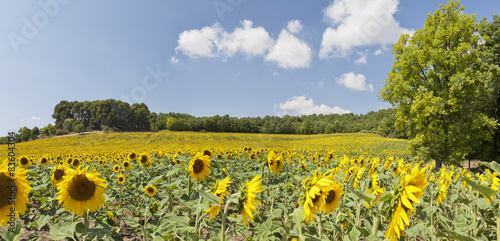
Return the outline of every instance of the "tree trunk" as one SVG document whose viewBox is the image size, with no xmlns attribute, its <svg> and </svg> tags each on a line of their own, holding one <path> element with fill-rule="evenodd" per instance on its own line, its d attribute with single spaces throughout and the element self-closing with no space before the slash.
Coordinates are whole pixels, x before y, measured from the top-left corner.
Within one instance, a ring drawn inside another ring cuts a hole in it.
<svg viewBox="0 0 500 241">
<path fill-rule="evenodd" d="M 435 161 L 435 171 L 438 172 L 439 172 L 440 168 L 441 170 L 443 159 L 441 158 L 436 158 Z"/>
</svg>

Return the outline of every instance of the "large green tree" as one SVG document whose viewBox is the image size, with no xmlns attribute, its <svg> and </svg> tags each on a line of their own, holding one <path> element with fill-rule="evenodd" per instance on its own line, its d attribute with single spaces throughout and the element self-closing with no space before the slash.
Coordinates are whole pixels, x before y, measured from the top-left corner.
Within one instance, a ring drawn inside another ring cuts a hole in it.
<svg viewBox="0 0 500 241">
<path fill-rule="evenodd" d="M 433 14 L 428 15 L 424 27 L 411 35 L 407 34 L 402 35 L 397 43 L 393 46 L 394 62 L 392 69 L 389 73 L 379 96 L 382 100 L 387 101 L 395 107 L 396 127 L 401 131 L 405 130 L 412 139 L 410 142 L 411 150 L 436 160 L 436 168 L 440 168 L 443 162 L 454 159 L 462 159 L 473 150 L 474 146 L 486 139 L 490 139 L 493 132 L 497 125 L 495 119 L 487 116 L 485 107 L 492 97 L 492 72 L 481 70 L 482 60 L 480 56 L 481 44 L 485 41 L 477 33 L 478 24 L 475 19 L 475 15 L 465 14 L 463 6 L 457 1 L 450 1 L 445 5 L 440 5 L 439 9 Z"/>
</svg>

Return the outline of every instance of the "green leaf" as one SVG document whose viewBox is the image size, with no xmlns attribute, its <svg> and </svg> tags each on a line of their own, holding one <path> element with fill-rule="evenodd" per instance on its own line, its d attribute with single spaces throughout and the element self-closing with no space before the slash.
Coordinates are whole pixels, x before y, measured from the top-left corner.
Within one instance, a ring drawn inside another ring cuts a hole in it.
<svg viewBox="0 0 500 241">
<path fill-rule="evenodd" d="M 304 208 L 302 205 L 295 209 L 291 215 L 293 216 L 293 219 L 292 219 L 295 225 L 300 224 L 304 217 Z"/>
<path fill-rule="evenodd" d="M 73 237 L 73 234 L 75 230 L 77 223 L 65 222 L 62 223 L 50 224 L 50 232 L 49 234 L 52 239 L 57 240 L 65 239 L 67 237 Z"/>
<path fill-rule="evenodd" d="M 500 174 L 500 164 L 499 164 L 496 162 L 480 162 L 480 164 L 481 164 Z"/>
<path fill-rule="evenodd" d="M 147 186 L 149 186 L 156 183 L 164 177 L 162 176 L 157 176 L 153 178 L 148 182 Z"/>
<path fill-rule="evenodd" d="M 371 202 L 375 197 L 375 195 L 371 194 L 369 194 L 365 193 L 353 188 L 349 187 L 348 186 L 349 191 L 353 193 L 361 199 L 368 203 L 372 203 Z"/>
<path fill-rule="evenodd" d="M 476 204 L 479 209 L 484 210 L 490 207 L 490 203 L 486 202 L 488 201 L 482 198 L 480 198 L 473 201 L 475 202 L 472 203 Z"/>
<path fill-rule="evenodd" d="M 479 184 L 474 181 L 467 178 L 462 177 L 462 180 L 466 182 L 476 190 L 480 192 L 482 194 L 489 199 L 497 193 L 493 190 L 487 187 L 483 186 Z"/>
<path fill-rule="evenodd" d="M 354 227 L 349 233 L 348 235 L 344 236 L 343 241 L 358 241 L 359 238 L 361 234 L 361 232 Z"/>
<path fill-rule="evenodd" d="M 139 222 L 139 218 L 137 217 L 123 217 L 123 221 L 128 225 L 134 228 L 138 227 L 140 226 Z"/>
<path fill-rule="evenodd" d="M 221 198 L 205 191 L 200 191 L 199 193 L 203 198 L 204 200 L 208 201 L 210 205 L 219 205 L 221 200 Z"/>
<path fill-rule="evenodd" d="M 470 237 L 465 234 L 453 231 L 452 230 L 442 229 L 443 230 L 438 230 L 438 233 L 444 234 L 444 236 L 446 236 L 449 238 L 460 241 L 479 241 L 479 240 L 472 237 Z"/>
<path fill-rule="evenodd" d="M 18 222 L 16 222 L 16 224 L 14 227 L 10 226 L 10 225 L 5 228 L 2 233 L 2 238 L 7 241 L 13 241 L 18 240 L 21 235 L 24 231 L 21 224 Z"/>
</svg>

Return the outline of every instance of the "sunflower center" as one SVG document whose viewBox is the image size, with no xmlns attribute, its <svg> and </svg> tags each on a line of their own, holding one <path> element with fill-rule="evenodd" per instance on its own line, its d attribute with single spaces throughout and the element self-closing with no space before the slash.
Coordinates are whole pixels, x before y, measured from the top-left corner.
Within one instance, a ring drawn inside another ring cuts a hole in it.
<svg viewBox="0 0 500 241">
<path fill-rule="evenodd" d="M 193 172 L 196 174 L 200 174 L 198 173 L 202 172 L 203 168 L 204 168 L 204 164 L 202 160 L 198 159 L 196 159 L 193 165 Z"/>
<path fill-rule="evenodd" d="M 150 187 L 147 188 L 148 193 L 154 193 L 154 188 Z"/>
<path fill-rule="evenodd" d="M 80 162 L 78 159 L 74 159 L 72 163 L 73 166 L 78 166 Z"/>
<path fill-rule="evenodd" d="M 74 200 L 79 201 L 85 201 L 90 199 L 93 197 L 96 190 L 96 186 L 94 182 L 90 181 L 85 175 L 86 174 L 81 174 L 73 177 L 69 186 L 68 190 L 69 194 Z"/>
<path fill-rule="evenodd" d="M 64 170 L 62 169 L 56 169 L 56 171 L 54 173 L 54 177 L 57 181 L 61 180 L 64 174 Z"/>
<path fill-rule="evenodd" d="M 328 204 L 334 201 L 335 197 L 335 192 L 334 190 L 330 190 L 326 198 L 325 202 Z"/>
<path fill-rule="evenodd" d="M 136 155 L 135 153 L 132 153 L 128 156 L 132 159 L 135 159 Z"/>
<path fill-rule="evenodd" d="M 141 161 L 140 159 L 141 163 L 146 163 L 148 160 L 147 156 L 143 155 L 142 157 L 141 155 Z"/>
<path fill-rule="evenodd" d="M 210 156 L 211 154 L 212 153 L 208 150 L 204 150 L 203 153 L 203 155 Z"/>
<path fill-rule="evenodd" d="M 281 163 L 278 159 L 277 163 L 277 167 L 280 167 L 280 163 Z"/>
<path fill-rule="evenodd" d="M 321 194 L 317 195 L 315 195 L 315 197 L 312 201 L 315 205 L 319 200 L 319 199 L 321 196 Z"/>
<path fill-rule="evenodd" d="M 27 158 L 23 157 L 22 157 L 20 161 L 21 165 L 27 165 L 29 161 Z"/>
<path fill-rule="evenodd" d="M 124 180 L 124 178 L 123 177 L 119 177 L 119 182 L 123 182 Z"/>
<path fill-rule="evenodd" d="M 0 173 L 0 209 L 2 209 L 7 206 L 8 206 L 9 202 L 9 199 L 15 199 L 15 198 L 17 194 L 17 188 L 13 180 L 3 173 Z M 13 194 L 13 196 L 10 195 Z M 13 188 L 12 190 L 10 189 Z"/>
<path fill-rule="evenodd" d="M 41 163 L 43 164 L 49 161 L 45 158 L 42 158 Z"/>
</svg>

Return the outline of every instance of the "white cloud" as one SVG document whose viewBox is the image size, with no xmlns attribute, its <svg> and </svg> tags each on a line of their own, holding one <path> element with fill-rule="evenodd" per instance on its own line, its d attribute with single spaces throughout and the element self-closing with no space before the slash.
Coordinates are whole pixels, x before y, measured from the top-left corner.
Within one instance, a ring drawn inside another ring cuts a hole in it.
<svg viewBox="0 0 500 241">
<path fill-rule="evenodd" d="M 217 22 L 215 25 L 209 26 L 204 27 L 200 30 L 197 29 L 185 31 L 179 35 L 178 45 L 175 49 L 176 51 L 180 51 L 184 54 L 192 58 L 203 57 L 215 57 L 214 49 L 218 45 L 220 33 L 222 30 L 219 24 Z"/>
<path fill-rule="evenodd" d="M 355 64 L 363 64 L 361 63 L 366 64 L 367 62 L 367 52 L 357 52 L 357 54 L 361 57 L 355 60 L 354 61 Z"/>
<path fill-rule="evenodd" d="M 276 62 L 280 68 L 289 69 L 309 67 L 312 57 L 312 51 L 308 44 L 294 36 L 286 30 L 282 30 L 275 45 L 271 49 L 265 57 L 265 61 Z"/>
<path fill-rule="evenodd" d="M 184 31 L 179 36 L 178 45 L 175 49 L 192 58 L 203 57 L 229 57 L 238 52 L 244 53 L 249 57 L 260 55 L 264 55 L 273 45 L 274 41 L 263 27 L 252 27 L 253 23 L 249 20 L 244 20 L 241 22 L 242 26 L 237 28 L 231 33 L 228 33 L 217 23 L 211 26 L 206 26 L 199 30 L 197 29 Z"/>
<path fill-rule="evenodd" d="M 243 20 L 240 27 L 236 28 L 230 33 L 226 31 L 217 23 L 211 26 L 206 26 L 201 29 L 187 30 L 181 33 L 178 40 L 178 46 L 174 49 L 192 58 L 205 57 L 216 57 L 224 59 L 230 57 L 239 52 L 244 54 L 250 58 L 256 56 L 264 56 L 265 61 L 277 62 L 278 66 L 285 69 L 289 69 L 309 67 L 312 57 L 312 51 L 307 43 L 292 34 L 299 33 L 303 27 L 299 20 L 292 20 L 287 23 L 287 28 L 282 30 L 276 42 L 263 27 L 253 27 L 252 21 L 248 20 Z M 170 62 L 175 61 L 173 56 Z"/>
<path fill-rule="evenodd" d="M 350 89 L 361 91 L 373 91 L 373 85 L 371 84 L 366 84 L 365 76 L 362 74 L 356 74 L 352 72 L 348 72 L 350 73 L 345 73 L 335 80 L 340 84 L 343 85 Z"/>
<path fill-rule="evenodd" d="M 379 55 L 383 54 L 383 51 L 381 49 L 377 49 L 374 53 L 374 55 Z"/>
<path fill-rule="evenodd" d="M 169 61 L 170 63 L 175 64 L 180 62 L 180 60 L 173 56 L 171 56 L 171 59 Z"/>
<path fill-rule="evenodd" d="M 231 56 L 239 51 L 245 53 L 249 57 L 260 55 L 264 55 L 268 49 L 272 48 L 274 41 L 269 35 L 267 31 L 262 27 L 252 28 L 253 23 L 249 20 L 244 20 L 240 23 L 242 24 L 242 28 L 236 28 L 232 33 L 222 32 L 221 37 L 220 44 L 218 45 L 219 51 L 224 52 L 226 56 Z"/>
<path fill-rule="evenodd" d="M 325 18 L 329 21 L 332 26 L 327 28 L 324 32 L 319 53 L 320 58 L 333 57 L 343 57 L 354 47 L 374 45 L 388 45 L 396 42 L 402 33 L 410 33 L 413 31 L 400 26 L 393 16 L 398 9 L 399 0 L 336 0 L 329 6 L 324 11 Z"/>
<path fill-rule="evenodd" d="M 291 33 L 297 34 L 298 33 L 302 30 L 303 26 L 299 20 L 292 20 L 287 23 L 287 30 Z"/>
<path fill-rule="evenodd" d="M 278 107 L 275 104 L 275 108 L 277 107 L 281 110 L 283 115 L 300 115 L 323 114 L 333 114 L 331 113 L 342 114 L 348 113 L 352 112 L 348 110 L 344 110 L 337 106 L 334 106 L 333 108 L 323 104 L 319 105 L 315 105 L 312 98 L 308 99 L 304 96 L 294 96 L 285 102 L 280 103 Z"/>
<path fill-rule="evenodd" d="M 30 119 L 35 120 L 40 120 L 40 117 L 32 116 L 31 115 Z"/>
</svg>

